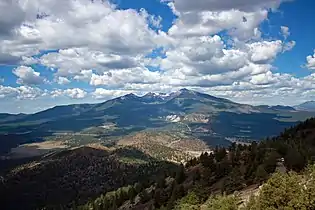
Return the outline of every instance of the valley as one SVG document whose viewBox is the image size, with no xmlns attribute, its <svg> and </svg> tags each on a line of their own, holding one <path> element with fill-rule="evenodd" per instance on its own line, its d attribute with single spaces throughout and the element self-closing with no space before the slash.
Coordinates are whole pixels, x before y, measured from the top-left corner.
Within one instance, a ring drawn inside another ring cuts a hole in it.
<svg viewBox="0 0 315 210">
<path fill-rule="evenodd" d="M 0 137 L 2 146 L 0 152 L 3 160 L 18 157 L 42 155 L 61 148 L 55 148 L 43 149 L 40 145 L 47 141 L 57 143 L 62 142 L 65 149 L 90 144 L 98 144 L 111 147 L 118 147 L 126 144 L 130 141 L 129 145 L 152 144 L 151 149 L 162 147 L 172 151 L 186 155 L 199 154 L 204 151 L 208 151 L 217 146 L 229 146 L 233 142 L 244 144 L 248 144 L 254 141 L 259 141 L 267 137 L 278 135 L 281 131 L 315 115 L 315 112 L 295 109 L 291 107 L 273 106 L 254 106 L 236 103 L 226 99 L 220 98 L 186 89 L 182 89 L 176 92 L 165 94 L 149 93 L 141 97 L 131 94 L 120 97 L 98 104 L 80 104 L 55 107 L 38 113 L 27 115 L 17 115 L 3 114 L 0 120 Z"/>
</svg>

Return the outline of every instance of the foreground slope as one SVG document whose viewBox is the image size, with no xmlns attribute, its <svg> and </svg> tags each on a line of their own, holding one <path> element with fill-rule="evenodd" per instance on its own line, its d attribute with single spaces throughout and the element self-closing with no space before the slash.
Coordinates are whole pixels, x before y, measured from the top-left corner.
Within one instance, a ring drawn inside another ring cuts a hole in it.
<svg viewBox="0 0 315 210">
<path fill-rule="evenodd" d="M 308 163 L 312 163 L 314 159 L 315 151 L 314 137 L 315 133 L 315 119 L 310 119 L 283 132 L 280 136 L 265 140 L 258 144 L 254 143 L 248 146 L 236 145 L 235 144 L 230 147 L 228 153 L 224 148 L 217 149 L 211 154 L 204 153 L 198 159 L 193 159 L 187 163 L 183 173 L 178 173 L 175 178 L 169 177 L 164 180 L 154 184 L 145 189 L 136 196 L 130 198 L 124 197 L 124 202 L 118 202 L 120 206 L 119 209 L 210 209 L 208 210 L 238 209 L 243 206 L 246 209 L 257 210 L 269 208 L 272 209 L 281 209 L 280 207 L 291 209 L 313 209 L 315 204 L 312 199 L 307 201 L 313 193 L 313 184 L 305 181 L 303 173 L 299 178 L 301 182 L 306 182 L 308 188 L 304 188 L 299 182 L 297 178 L 294 174 L 285 175 L 285 170 L 294 170 L 299 172 L 305 168 Z M 116 201 L 111 200 L 113 193 L 104 193 L 102 196 L 81 207 L 81 209 L 118 209 Z M 253 194 L 259 192 L 259 197 L 252 199 L 248 203 L 248 197 L 242 205 L 242 199 L 232 195 L 236 191 L 243 193 L 248 192 Z M 278 174 L 273 176 L 260 191 L 259 186 L 270 178 L 275 171 L 279 171 Z M 231 195 L 227 197 L 215 197 L 223 193 Z M 281 193 L 277 191 L 281 189 Z"/>
<path fill-rule="evenodd" d="M 81 204 L 98 195 L 104 192 L 114 190 L 121 187 L 129 185 L 133 185 L 139 182 L 144 184 L 153 181 L 165 171 L 170 173 L 178 167 L 173 164 L 155 160 L 136 150 L 127 148 L 110 151 L 88 147 L 83 147 L 72 150 L 69 150 L 55 154 L 16 168 L 6 175 L 1 188 L 2 197 L 6 202 L 4 203 L 5 209 L 36 209 L 45 207 L 57 209 L 61 206 L 68 207 Z"/>
</svg>

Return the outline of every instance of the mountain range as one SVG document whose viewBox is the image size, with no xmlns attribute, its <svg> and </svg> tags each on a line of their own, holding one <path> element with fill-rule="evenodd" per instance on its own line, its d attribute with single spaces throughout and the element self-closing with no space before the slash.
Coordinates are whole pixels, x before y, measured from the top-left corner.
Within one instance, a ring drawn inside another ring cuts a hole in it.
<svg viewBox="0 0 315 210">
<path fill-rule="evenodd" d="M 299 105 L 293 107 L 297 110 L 301 110 L 310 111 L 315 111 L 315 101 L 309 101 L 305 102 Z"/>
<path fill-rule="evenodd" d="M 21 144 L 61 139 L 71 146 L 77 146 L 88 143 L 114 144 L 123 137 L 141 132 L 161 132 L 179 136 L 185 139 L 197 139 L 205 142 L 211 147 L 218 145 L 228 145 L 232 142 L 250 142 L 254 140 L 260 140 L 268 136 L 278 135 L 282 130 L 310 117 L 315 115 L 315 112 L 304 109 L 297 109 L 287 106 L 255 106 L 236 103 L 230 100 L 186 89 L 168 94 L 160 93 L 149 93 L 141 97 L 134 94 L 129 94 L 97 104 L 82 104 L 59 106 L 33 114 L 22 114 L 16 115 L 0 114 L 0 133 L 2 140 L 1 153 L 6 153 Z"/>
</svg>

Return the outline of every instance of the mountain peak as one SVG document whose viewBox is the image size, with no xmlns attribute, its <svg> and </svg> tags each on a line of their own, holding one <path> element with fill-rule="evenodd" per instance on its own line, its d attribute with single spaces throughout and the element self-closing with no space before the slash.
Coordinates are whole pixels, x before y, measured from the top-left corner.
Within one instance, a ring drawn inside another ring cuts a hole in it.
<svg viewBox="0 0 315 210">
<path fill-rule="evenodd" d="M 178 91 L 183 92 L 195 92 L 186 88 L 183 88 Z"/>
<path fill-rule="evenodd" d="M 133 93 L 128 93 L 130 94 L 127 94 L 123 96 L 122 95 L 119 99 L 125 100 L 126 99 L 138 99 L 139 97 Z"/>
<path fill-rule="evenodd" d="M 155 97 L 161 95 L 158 93 L 153 92 L 149 92 L 142 97 Z"/>
<path fill-rule="evenodd" d="M 158 93 L 150 92 L 141 97 L 145 102 L 162 102 L 167 100 L 171 98 L 171 95 L 166 93 Z"/>
<path fill-rule="evenodd" d="M 175 96 L 177 92 L 177 95 L 183 95 L 181 94 L 188 95 L 196 95 L 198 92 L 191 90 L 190 90 L 186 88 L 183 88 L 179 90 L 180 91 L 175 92 Z"/>
</svg>

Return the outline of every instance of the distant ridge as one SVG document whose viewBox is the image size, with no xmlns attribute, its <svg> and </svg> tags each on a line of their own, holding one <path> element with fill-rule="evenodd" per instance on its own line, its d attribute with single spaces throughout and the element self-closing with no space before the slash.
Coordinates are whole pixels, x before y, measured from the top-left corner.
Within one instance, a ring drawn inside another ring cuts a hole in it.
<svg viewBox="0 0 315 210">
<path fill-rule="evenodd" d="M 295 109 L 303 111 L 315 111 L 315 101 L 309 101 L 305 102 L 301 104 L 294 107 Z"/>
<path fill-rule="evenodd" d="M 259 140 L 269 136 L 278 135 L 283 129 L 291 126 L 314 115 L 314 113 L 304 111 L 300 114 L 291 107 L 285 106 L 256 106 L 238 103 L 230 100 L 184 88 L 170 93 L 148 93 L 142 96 L 138 96 L 132 93 L 127 94 L 110 100 L 95 104 L 76 104 L 54 107 L 34 114 L 22 115 L 0 115 L 0 136 L 3 140 L 2 150 L 6 152 L 20 144 L 49 139 L 54 139 L 56 135 L 62 135 L 62 140 L 69 138 L 76 146 L 88 143 L 108 143 L 120 137 L 142 131 L 155 130 L 172 133 L 177 136 L 200 139 L 214 146 L 230 145 L 230 139 L 245 141 Z M 16 137 L 17 141 L 13 142 L 10 134 Z"/>
</svg>

